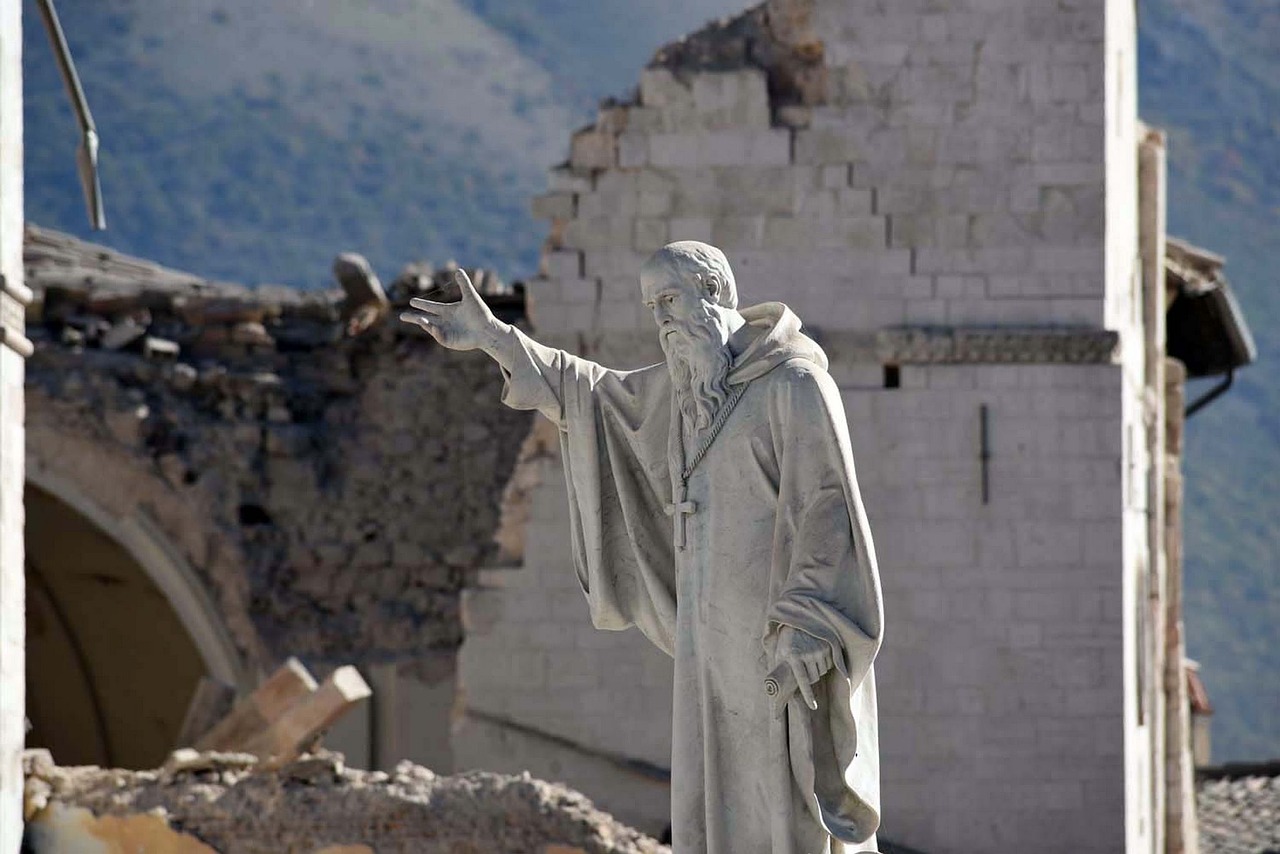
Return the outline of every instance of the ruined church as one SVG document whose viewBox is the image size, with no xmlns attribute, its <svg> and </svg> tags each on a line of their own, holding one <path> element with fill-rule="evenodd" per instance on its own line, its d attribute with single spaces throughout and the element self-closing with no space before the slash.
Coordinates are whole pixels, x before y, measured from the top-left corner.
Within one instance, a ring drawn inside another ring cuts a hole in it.
<svg viewBox="0 0 1280 854">
<path fill-rule="evenodd" d="M 698 239 L 725 249 L 744 303 L 784 300 L 827 353 L 846 406 L 858 475 L 882 567 L 887 633 L 878 664 L 884 839 L 913 852 L 1197 852 L 1190 708 L 1181 615 L 1181 443 L 1187 378 L 1225 376 L 1251 362 L 1255 349 L 1214 254 L 1165 235 L 1165 137 L 1137 118 L 1135 8 L 1128 2 L 771 0 L 659 49 L 631 94 L 603 105 L 532 205 L 549 229 L 539 268 L 512 285 L 490 271 L 474 277 L 495 312 L 549 342 L 615 367 L 636 368 L 662 358 L 636 284 L 641 261 L 668 240 Z M 23 258 L 25 323 L 2 340 L 26 359 L 26 561 L 29 745 L 47 746 L 58 763 L 150 768 L 165 761 L 202 678 L 248 690 L 290 655 L 320 672 L 355 663 L 374 691 L 327 739 L 357 768 L 388 769 L 407 758 L 440 772 L 475 768 L 562 780 L 629 825 L 659 837 L 669 820 L 671 663 L 635 633 L 595 632 L 573 570 L 558 441 L 548 421 L 500 405 L 501 377 L 483 355 L 449 353 L 392 317 L 413 296 L 439 292 L 447 271 L 416 264 L 384 287 L 358 256 L 339 256 L 333 292 L 216 284 L 29 225 Z"/>
</svg>

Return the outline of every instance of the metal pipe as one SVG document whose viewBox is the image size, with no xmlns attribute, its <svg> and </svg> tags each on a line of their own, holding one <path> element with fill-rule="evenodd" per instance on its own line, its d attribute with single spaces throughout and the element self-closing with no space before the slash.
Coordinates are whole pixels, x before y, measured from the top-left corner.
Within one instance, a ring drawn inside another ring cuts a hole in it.
<svg viewBox="0 0 1280 854">
<path fill-rule="evenodd" d="M 82 136 L 77 155 L 77 166 L 92 228 L 96 230 L 105 230 L 106 222 L 98 166 L 98 154 L 99 140 L 95 124 L 62 27 L 52 0 L 36 0 L 44 21 L 58 66 L 80 126 Z"/>
<path fill-rule="evenodd" d="M 1185 411 L 1184 417 L 1189 418 L 1201 409 L 1223 394 L 1233 385 L 1234 375 L 1234 368 L 1230 368 L 1227 372 L 1223 381 L 1211 389 L 1188 406 Z"/>
</svg>

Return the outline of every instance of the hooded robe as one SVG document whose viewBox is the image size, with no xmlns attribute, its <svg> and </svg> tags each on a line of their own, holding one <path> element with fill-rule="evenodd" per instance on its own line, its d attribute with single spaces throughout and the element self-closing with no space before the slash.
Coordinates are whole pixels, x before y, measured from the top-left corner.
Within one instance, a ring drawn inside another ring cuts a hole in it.
<svg viewBox="0 0 1280 854">
<path fill-rule="evenodd" d="M 574 563 L 595 627 L 614 631 L 634 627 L 675 660 L 672 763 L 672 835 L 675 854 L 790 854 L 874 850 L 879 811 L 877 712 L 872 664 L 882 636 L 882 602 L 874 551 L 856 480 L 843 404 L 820 346 L 800 332 L 800 321 L 784 304 L 768 303 L 740 310 L 757 336 L 733 362 L 726 383 L 748 385 L 687 482 L 693 513 L 667 515 L 684 462 L 706 433 L 685 436 L 666 364 L 620 372 L 542 345 L 519 333 L 502 400 L 516 409 L 537 409 L 558 425 L 570 506 Z M 835 666 L 815 686 L 816 712 L 795 693 L 779 716 L 764 688 L 782 624 L 830 643 Z"/>
</svg>

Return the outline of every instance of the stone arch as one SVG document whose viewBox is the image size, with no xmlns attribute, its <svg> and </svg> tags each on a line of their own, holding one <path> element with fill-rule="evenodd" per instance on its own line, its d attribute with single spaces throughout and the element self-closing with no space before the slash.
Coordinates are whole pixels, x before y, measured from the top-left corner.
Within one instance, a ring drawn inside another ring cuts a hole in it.
<svg viewBox="0 0 1280 854">
<path fill-rule="evenodd" d="M 194 570 L 160 528 L 141 511 L 120 518 L 110 514 L 69 479 L 43 468 L 28 467 L 27 482 L 54 497 L 86 519 L 133 557 L 164 596 L 190 635 L 211 677 L 241 687 L 248 685 L 247 669 L 217 608 Z"/>
<path fill-rule="evenodd" d="M 230 635 L 199 578 L 160 528 L 139 510 L 123 516 L 112 515 L 69 479 L 37 467 L 29 469 L 26 489 L 28 609 L 28 714 L 33 724 L 31 745 L 51 747 L 59 761 L 141 767 L 156 765 L 173 746 L 187 704 L 202 675 L 244 688 L 247 671 Z"/>
</svg>

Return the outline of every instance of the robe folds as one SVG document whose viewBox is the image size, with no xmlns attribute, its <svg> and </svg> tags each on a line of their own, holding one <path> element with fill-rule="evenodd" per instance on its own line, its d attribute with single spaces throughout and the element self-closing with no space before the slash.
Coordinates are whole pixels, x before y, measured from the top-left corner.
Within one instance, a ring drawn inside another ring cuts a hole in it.
<svg viewBox="0 0 1280 854">
<path fill-rule="evenodd" d="M 878 734 L 873 662 L 882 638 L 882 601 L 874 551 L 856 479 L 843 405 L 820 347 L 801 332 L 799 319 L 782 303 L 766 303 L 740 310 L 757 336 L 733 362 L 727 382 L 748 387 L 688 481 L 688 497 L 697 509 L 686 518 L 686 547 L 675 546 L 680 514 L 666 515 L 686 452 L 666 365 L 617 372 L 518 335 L 502 400 L 514 408 L 539 410 L 558 425 L 569 498 L 574 564 L 596 628 L 618 630 L 635 627 L 675 660 L 672 766 L 672 836 L 676 854 L 790 854 L 874 850 L 879 816 Z M 786 624 L 831 644 L 835 666 L 814 688 L 819 708 L 811 712 L 796 693 L 777 716 L 763 683 L 774 666 L 778 629 Z"/>
</svg>

